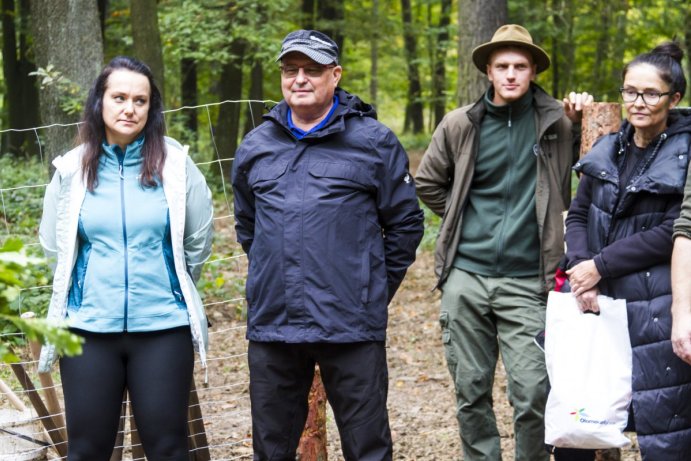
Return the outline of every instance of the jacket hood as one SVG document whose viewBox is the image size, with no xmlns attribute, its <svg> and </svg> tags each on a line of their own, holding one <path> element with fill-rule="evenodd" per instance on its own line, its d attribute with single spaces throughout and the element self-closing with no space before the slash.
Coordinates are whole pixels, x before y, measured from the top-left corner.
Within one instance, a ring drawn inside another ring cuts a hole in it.
<svg viewBox="0 0 691 461">
<path fill-rule="evenodd" d="M 675 135 L 679 133 L 691 133 L 691 108 L 683 108 L 681 109 L 675 109 L 670 112 L 669 119 L 668 129 L 666 130 L 669 136 Z"/>
<path fill-rule="evenodd" d="M 682 133 L 691 133 L 691 109 L 686 109 L 671 110 L 668 119 L 668 126 L 662 133 L 654 138 L 650 143 L 655 143 L 659 142 L 660 137 L 664 135 L 666 139 Z M 634 128 L 627 119 L 624 119 L 618 132 L 603 136 L 596 141 L 593 146 L 592 152 L 599 152 L 598 145 L 606 139 L 610 137 L 616 137 L 616 146 L 618 152 L 622 152 L 626 145 L 633 135 Z"/>
<path fill-rule="evenodd" d="M 376 111 L 372 105 L 364 102 L 357 96 L 337 87 L 335 93 L 338 98 L 338 106 L 328 122 L 318 133 L 325 134 L 344 129 L 343 122 L 346 118 L 353 117 L 369 117 L 377 120 L 377 115 Z M 288 130 L 287 119 L 288 105 L 284 99 L 267 114 L 263 116 L 265 120 L 273 121 Z M 312 135 L 307 136 L 312 138 Z"/>
<path fill-rule="evenodd" d="M 667 128 L 650 142 L 654 148 L 653 159 L 650 167 L 663 174 L 653 173 L 648 170 L 637 180 L 636 188 L 640 190 L 649 190 L 659 193 L 678 193 L 677 189 L 683 190 L 683 180 L 679 184 L 679 179 L 675 175 L 666 173 L 674 170 L 674 165 L 678 166 L 678 156 L 686 154 L 691 137 L 691 116 L 687 115 L 681 111 L 673 111 L 669 116 Z M 575 164 L 574 170 L 610 182 L 619 183 L 619 175 L 618 158 L 626 152 L 629 143 L 633 136 L 634 128 L 628 121 L 624 120 L 618 132 L 603 136 L 597 140 L 588 154 Z"/>
</svg>

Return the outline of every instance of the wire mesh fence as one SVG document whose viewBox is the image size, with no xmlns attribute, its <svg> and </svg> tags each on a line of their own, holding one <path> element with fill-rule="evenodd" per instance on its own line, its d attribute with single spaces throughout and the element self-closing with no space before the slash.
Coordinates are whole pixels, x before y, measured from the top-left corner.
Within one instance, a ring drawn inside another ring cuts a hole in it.
<svg viewBox="0 0 691 461">
<path fill-rule="evenodd" d="M 212 120 L 214 111 L 223 104 L 240 104 L 251 112 L 253 103 L 267 104 L 273 101 L 246 101 L 226 101 L 165 111 L 166 121 L 172 136 L 182 143 L 191 145 L 190 155 L 206 177 L 208 185 L 214 193 L 216 234 L 214 240 L 214 253 L 206 265 L 198 287 L 203 298 L 212 327 L 209 332 L 209 350 L 206 370 L 197 362 L 189 409 L 190 459 L 201 460 L 207 459 L 220 460 L 252 459 L 250 421 L 244 316 L 244 281 L 247 259 L 234 238 L 232 200 L 228 179 L 232 157 L 218 151 Z M 66 439 L 60 375 L 56 369 L 51 374 L 39 374 L 37 370 L 38 345 L 32 344 L 19 331 L 0 331 L 0 341 L 9 345 L 20 360 L 12 364 L 0 363 L 0 460 L 66 459 Z M 45 188 L 49 180 L 49 161 L 42 147 L 42 137 L 47 129 L 69 129 L 76 135 L 79 123 L 37 127 L 27 129 L 35 134 L 39 154 L 38 159 L 27 159 L 25 168 L 11 167 L 7 158 L 1 158 L 0 183 L 0 199 L 1 215 L 0 244 L 12 238 L 20 239 L 29 253 L 38 259 L 36 274 L 28 277 L 29 282 L 18 290 L 12 303 L 13 312 L 20 315 L 35 311 L 45 312 L 52 289 L 49 269 L 42 258 L 37 233 Z M 112 459 L 144 459 L 129 401 L 125 394 L 119 430 Z M 181 128 L 175 117 L 191 115 L 206 122 L 207 128 L 192 134 Z"/>
</svg>

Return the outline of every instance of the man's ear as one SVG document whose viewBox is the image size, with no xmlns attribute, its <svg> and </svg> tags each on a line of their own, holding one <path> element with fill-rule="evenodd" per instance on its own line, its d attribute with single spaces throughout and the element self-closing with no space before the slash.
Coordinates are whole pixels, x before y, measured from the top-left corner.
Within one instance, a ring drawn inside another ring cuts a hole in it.
<svg viewBox="0 0 691 461">
<path fill-rule="evenodd" d="M 340 81 L 342 74 L 342 67 L 339 65 L 334 67 L 333 75 L 335 83 L 336 87 Z"/>
</svg>

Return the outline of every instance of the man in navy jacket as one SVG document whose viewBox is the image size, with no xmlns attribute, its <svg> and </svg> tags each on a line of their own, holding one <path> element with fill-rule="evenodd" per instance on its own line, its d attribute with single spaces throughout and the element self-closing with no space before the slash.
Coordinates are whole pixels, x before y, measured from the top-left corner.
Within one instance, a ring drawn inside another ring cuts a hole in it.
<svg viewBox="0 0 691 461">
<path fill-rule="evenodd" d="M 284 100 L 265 116 L 265 122 L 247 135 L 237 152 L 232 169 L 237 237 L 249 259 L 247 285 L 250 392 L 252 407 L 254 459 L 293 460 L 307 414 L 307 398 L 313 377 L 315 363 L 319 365 L 325 387 L 340 433 L 345 460 L 392 460 L 392 446 L 386 406 L 388 379 L 385 349 L 387 308 L 414 257 L 423 232 L 423 215 L 417 201 L 405 151 L 391 131 L 376 120 L 374 108 L 338 87 L 342 70 L 338 62 L 338 48 L 331 38 L 317 31 L 299 30 L 286 35 L 278 59 L 281 63 L 281 83 Z"/>
</svg>

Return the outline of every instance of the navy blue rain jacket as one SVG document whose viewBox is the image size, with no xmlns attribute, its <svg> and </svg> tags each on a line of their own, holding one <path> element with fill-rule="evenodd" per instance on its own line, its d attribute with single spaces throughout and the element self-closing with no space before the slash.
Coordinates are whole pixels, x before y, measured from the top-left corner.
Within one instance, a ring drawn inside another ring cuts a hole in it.
<svg viewBox="0 0 691 461">
<path fill-rule="evenodd" d="M 672 226 L 680 211 L 691 146 L 691 117 L 670 117 L 670 126 L 650 144 L 658 151 L 646 170 L 634 172 L 634 180 L 620 190 L 618 162 L 627 154 L 627 145 L 632 137 L 633 128 L 625 122 L 621 131 L 601 138 L 587 155 L 574 168 L 583 174 L 576 197 L 572 202 L 566 222 L 567 255 L 569 268 L 584 260 L 593 259 L 602 278 L 598 286 L 602 294 L 627 301 L 629 332 L 633 355 L 632 383 L 634 420 L 643 460 L 678 461 L 691 459 L 691 367 L 673 353 L 671 341 L 671 280 Z"/>
<path fill-rule="evenodd" d="M 246 293 L 248 304 L 247 338 L 254 341 L 291 343 L 383 341 L 386 335 L 387 307 L 412 262 L 423 233 L 423 214 L 419 207 L 412 178 L 408 171 L 408 157 L 394 134 L 377 120 L 374 109 L 343 90 L 337 89 L 339 105 L 325 126 L 297 141 L 286 124 L 287 105 L 284 100 L 265 116 L 266 121 L 246 136 L 236 154 L 233 166 L 233 186 L 237 237 L 249 259 Z"/>
</svg>

